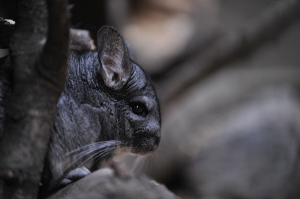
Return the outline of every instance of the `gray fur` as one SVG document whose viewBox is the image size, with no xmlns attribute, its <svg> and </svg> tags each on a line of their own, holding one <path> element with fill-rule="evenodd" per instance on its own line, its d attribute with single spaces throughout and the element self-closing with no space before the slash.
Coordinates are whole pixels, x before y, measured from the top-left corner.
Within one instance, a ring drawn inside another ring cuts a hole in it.
<svg viewBox="0 0 300 199">
<path fill-rule="evenodd" d="M 127 47 L 119 33 L 114 29 L 110 27 L 103 27 L 98 34 L 98 52 L 71 52 L 69 62 L 69 71 L 64 91 L 62 93 L 57 106 L 57 111 L 53 127 L 49 150 L 47 158 L 47 164 L 50 168 L 45 168 L 43 182 L 44 189 L 56 187 L 66 176 L 68 172 L 80 167 L 84 167 L 91 171 L 96 170 L 103 161 L 121 153 L 128 152 L 139 154 L 145 154 L 154 151 L 158 146 L 160 139 L 160 119 L 159 104 L 153 87 L 149 78 L 145 74 L 141 68 L 129 58 Z M 141 114 L 136 114 L 132 107 L 137 105 L 146 107 L 146 111 Z"/>
</svg>

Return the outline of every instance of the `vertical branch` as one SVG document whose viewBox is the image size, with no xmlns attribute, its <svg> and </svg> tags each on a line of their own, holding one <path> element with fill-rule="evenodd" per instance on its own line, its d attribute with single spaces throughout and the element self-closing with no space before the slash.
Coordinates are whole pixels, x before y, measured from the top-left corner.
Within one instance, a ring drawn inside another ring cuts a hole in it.
<svg viewBox="0 0 300 199">
<path fill-rule="evenodd" d="M 46 2 L 43 0 L 18 0 L 18 18 L 15 29 L 11 39 L 10 47 L 14 72 L 13 93 L 8 107 L 6 113 L 7 114 L 4 134 L 0 142 L 0 190 L 1 198 L 36 198 L 45 155 L 48 143 L 57 101 L 62 90 L 66 76 L 69 34 L 67 11 L 65 0 L 48 0 L 48 27 L 47 22 L 47 15 Z M 47 25 L 49 30 L 47 39 Z"/>
<path fill-rule="evenodd" d="M 41 59 L 41 65 L 38 66 L 40 70 L 42 70 L 48 78 L 55 78 L 61 75 L 61 78 L 57 78 L 56 81 L 64 80 L 63 82 L 59 82 L 60 86 L 60 90 L 62 85 L 64 84 L 66 73 L 68 53 L 69 43 L 69 30 L 67 12 L 67 5 L 65 0 L 47 0 L 48 5 L 49 17 L 48 21 L 49 27 L 47 44 L 46 42 Z"/>
</svg>

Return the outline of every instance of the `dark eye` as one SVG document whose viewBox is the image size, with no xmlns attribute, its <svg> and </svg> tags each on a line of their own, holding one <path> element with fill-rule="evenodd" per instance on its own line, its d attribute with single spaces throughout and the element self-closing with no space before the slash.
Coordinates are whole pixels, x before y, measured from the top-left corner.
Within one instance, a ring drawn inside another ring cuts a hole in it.
<svg viewBox="0 0 300 199">
<path fill-rule="evenodd" d="M 146 111 L 146 107 L 142 104 L 140 103 L 132 103 L 131 106 L 132 112 L 138 115 L 145 115 L 147 110 Z"/>
</svg>

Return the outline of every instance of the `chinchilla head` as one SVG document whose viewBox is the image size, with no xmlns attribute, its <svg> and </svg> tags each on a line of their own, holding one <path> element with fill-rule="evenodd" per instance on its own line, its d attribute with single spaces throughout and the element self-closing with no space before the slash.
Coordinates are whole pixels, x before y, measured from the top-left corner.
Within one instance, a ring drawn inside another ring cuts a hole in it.
<svg viewBox="0 0 300 199">
<path fill-rule="evenodd" d="M 68 76 L 64 90 L 59 100 L 57 107 L 57 114 L 54 123 L 52 139 L 50 145 L 50 161 L 57 169 L 58 160 L 67 162 L 66 159 L 59 158 L 66 154 L 79 149 L 83 149 L 87 151 L 81 156 L 98 156 L 89 159 L 97 158 L 101 160 L 102 156 L 98 153 L 104 153 L 103 145 L 110 149 L 103 157 L 107 159 L 122 152 L 129 152 L 137 154 L 146 154 L 155 150 L 158 146 L 160 139 L 160 131 L 161 123 L 159 103 L 153 86 L 149 78 L 139 66 L 130 59 L 127 47 L 124 41 L 118 32 L 113 27 L 104 27 L 98 31 L 97 40 L 98 51 L 93 52 L 72 52 L 70 55 Z M 61 170 L 64 170 L 64 163 L 61 163 Z M 98 152 L 94 152 L 95 148 L 99 148 Z"/>
<path fill-rule="evenodd" d="M 118 124 L 105 132 L 105 134 L 110 135 L 109 139 L 115 139 L 124 141 L 125 147 L 129 148 L 131 152 L 139 154 L 144 154 L 155 150 L 158 146 L 160 139 L 160 128 L 161 124 L 159 103 L 153 86 L 149 78 L 139 66 L 130 59 L 127 47 L 121 36 L 114 28 L 108 27 L 103 27 L 98 33 L 97 41 L 98 51 L 98 56 L 101 67 L 100 74 L 101 74 L 101 78 L 102 91 L 106 93 L 111 100 L 110 104 L 116 112 L 115 117 L 108 121 L 109 123 L 118 120 Z M 119 130 L 114 133 L 114 132 L 116 126 Z"/>
</svg>

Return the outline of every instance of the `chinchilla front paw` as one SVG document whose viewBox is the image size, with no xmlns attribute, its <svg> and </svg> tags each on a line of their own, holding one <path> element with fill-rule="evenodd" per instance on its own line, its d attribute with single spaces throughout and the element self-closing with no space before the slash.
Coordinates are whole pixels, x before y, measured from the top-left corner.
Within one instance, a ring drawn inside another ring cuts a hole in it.
<svg viewBox="0 0 300 199">
<path fill-rule="evenodd" d="M 67 175 L 66 178 L 65 178 L 61 181 L 59 186 L 62 187 L 64 187 L 86 176 L 91 173 L 90 170 L 89 170 L 85 167 L 81 167 L 70 171 Z"/>
</svg>

